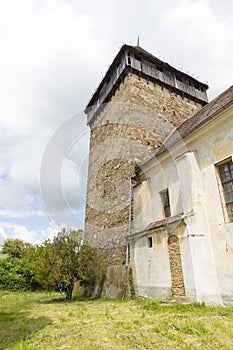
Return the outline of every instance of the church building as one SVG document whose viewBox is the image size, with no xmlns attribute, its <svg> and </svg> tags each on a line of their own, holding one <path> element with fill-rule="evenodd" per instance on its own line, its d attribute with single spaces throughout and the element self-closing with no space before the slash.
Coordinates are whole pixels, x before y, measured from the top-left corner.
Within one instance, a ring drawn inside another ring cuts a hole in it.
<svg viewBox="0 0 233 350">
<path fill-rule="evenodd" d="M 206 91 L 208 86 L 162 61 L 138 46 L 123 45 L 107 71 L 85 110 L 90 131 L 90 147 L 86 205 L 85 236 L 89 243 L 98 248 L 107 265 L 107 273 L 102 292 L 102 296 L 120 298 L 127 296 L 128 268 L 132 267 L 135 286 L 137 295 L 154 298 L 172 296 L 178 296 L 198 300 L 207 299 L 220 302 L 220 293 L 213 289 L 199 291 L 198 286 L 202 281 L 194 257 L 199 264 L 210 264 L 206 274 L 214 279 L 209 278 L 216 287 L 217 279 L 215 259 L 213 249 L 207 250 L 211 243 L 210 235 L 206 233 L 208 211 L 205 207 L 203 200 L 207 201 L 203 193 L 205 184 L 198 181 L 203 181 L 203 173 L 197 169 L 201 167 L 196 148 L 191 149 L 184 139 L 191 136 L 213 120 L 212 116 L 230 99 L 228 92 L 221 102 L 208 104 Z M 214 158 L 214 168 L 217 174 L 221 174 L 221 164 L 229 161 L 231 152 L 225 159 L 224 155 Z M 224 218 L 228 215 L 230 209 L 224 201 L 224 191 L 220 191 Z M 201 244 L 199 248 L 203 261 L 198 258 L 197 245 L 189 243 L 196 241 L 199 236 Z M 229 240 L 224 243 L 229 255 L 232 248 Z M 201 149 L 204 160 L 208 152 L 204 143 Z M 223 187 L 221 176 L 217 175 L 218 188 Z M 214 205 L 209 203 L 209 211 Z M 212 146 L 216 139 L 211 138 Z M 189 223 L 193 224 L 192 230 Z"/>
<path fill-rule="evenodd" d="M 133 269 L 136 292 L 138 296 L 153 298 L 161 298 L 172 297 L 191 301 L 204 302 L 211 305 L 233 305 L 233 164 L 232 160 L 233 152 L 233 86 L 204 107 L 174 130 L 154 156 L 136 170 L 133 180 L 133 216 L 132 229 L 128 237 L 131 251 L 131 264 Z"/>
</svg>

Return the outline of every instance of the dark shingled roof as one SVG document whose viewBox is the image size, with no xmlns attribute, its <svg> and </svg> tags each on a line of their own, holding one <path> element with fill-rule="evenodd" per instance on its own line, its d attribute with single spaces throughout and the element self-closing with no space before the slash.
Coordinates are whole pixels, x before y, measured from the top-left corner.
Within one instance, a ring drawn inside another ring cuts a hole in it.
<svg viewBox="0 0 233 350">
<path fill-rule="evenodd" d="M 208 85 L 203 83 L 183 72 L 177 69 L 165 62 L 159 59 L 139 46 L 132 46 L 125 44 L 120 48 L 120 50 L 114 59 L 112 63 L 108 69 L 105 75 L 100 83 L 98 87 L 92 96 L 86 107 L 85 111 L 87 114 L 88 107 L 89 107 L 96 103 L 96 101 L 98 98 L 99 93 L 103 87 L 106 82 L 114 71 L 121 58 L 127 50 L 136 54 L 139 54 L 153 64 L 160 64 L 165 67 L 167 67 L 167 69 L 175 74 L 177 73 L 181 76 L 185 77 L 190 80 L 194 83 L 197 83 L 202 86 L 205 90 L 208 89 Z"/>
<path fill-rule="evenodd" d="M 173 131 L 171 135 L 166 139 L 162 147 L 156 152 L 155 156 L 159 156 L 175 144 L 190 134 L 210 120 L 216 116 L 216 114 L 227 108 L 227 107 L 233 103 L 233 86 L 232 86 L 226 90 L 213 100 L 202 108 L 202 109 L 185 121 L 177 128 Z"/>
</svg>

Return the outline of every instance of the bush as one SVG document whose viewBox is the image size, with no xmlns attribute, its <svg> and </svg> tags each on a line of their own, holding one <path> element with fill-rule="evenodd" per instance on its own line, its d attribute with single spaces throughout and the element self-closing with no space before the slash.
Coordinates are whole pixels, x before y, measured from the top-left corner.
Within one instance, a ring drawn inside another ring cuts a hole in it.
<svg viewBox="0 0 233 350">
<path fill-rule="evenodd" d="M 32 249 L 32 244 L 23 241 L 19 239 L 8 239 L 4 241 L 2 249 L 2 253 L 5 254 L 6 254 L 13 258 L 20 258 L 18 259 L 25 257 L 30 249 Z"/>
<path fill-rule="evenodd" d="M 93 287 L 97 284 L 102 284 L 103 281 L 105 276 L 106 271 L 106 267 L 104 262 L 102 258 L 98 255 L 98 251 L 97 248 L 84 244 L 81 248 L 78 259 L 79 267 L 79 273 L 78 278 L 80 282 L 80 285 L 82 285 L 85 287 Z"/>
<path fill-rule="evenodd" d="M 46 289 L 52 289 L 58 286 L 62 282 L 65 286 L 66 298 L 71 301 L 73 289 L 76 282 L 79 281 L 82 286 L 93 289 L 96 283 L 100 285 L 104 277 L 105 267 L 101 258 L 99 257 L 96 249 L 91 247 L 86 244 L 81 244 L 83 234 L 82 230 L 71 230 L 67 232 L 64 228 L 53 240 L 45 240 L 41 246 L 37 248 L 32 265 L 32 269 L 35 275 L 35 279 Z"/>
<path fill-rule="evenodd" d="M 15 291 L 18 290 L 32 290 L 39 286 L 35 282 L 30 270 L 32 269 L 30 263 L 23 259 L 20 259 L 8 257 L 0 260 L 0 289 Z"/>
</svg>

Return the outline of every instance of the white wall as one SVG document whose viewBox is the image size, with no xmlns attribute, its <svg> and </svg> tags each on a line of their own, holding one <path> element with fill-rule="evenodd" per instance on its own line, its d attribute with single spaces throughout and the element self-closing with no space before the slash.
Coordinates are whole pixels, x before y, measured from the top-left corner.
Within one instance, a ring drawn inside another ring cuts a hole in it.
<svg viewBox="0 0 233 350">
<path fill-rule="evenodd" d="M 177 229 L 180 244 L 183 274 L 186 294 L 191 300 L 204 301 L 208 304 L 233 304 L 233 223 L 225 223 L 220 198 L 216 175 L 215 164 L 227 158 L 233 154 L 233 114 L 232 109 L 220 114 L 217 119 L 212 121 L 186 139 L 184 147 L 164 155 L 154 162 L 148 162 L 143 170 L 148 180 L 134 188 L 134 211 L 133 234 L 142 230 L 148 225 L 163 219 L 163 214 L 160 193 L 163 189 L 169 188 L 171 210 L 172 217 L 183 212 L 183 221 L 186 227 L 181 234 Z M 166 225 L 158 229 L 146 232 L 143 237 L 136 239 L 131 246 L 133 267 L 134 267 L 138 295 L 149 297 L 169 296 L 171 288 L 171 278 L 167 242 L 168 234 Z M 147 236 L 153 236 L 154 248 L 148 248 L 147 242 Z"/>
</svg>

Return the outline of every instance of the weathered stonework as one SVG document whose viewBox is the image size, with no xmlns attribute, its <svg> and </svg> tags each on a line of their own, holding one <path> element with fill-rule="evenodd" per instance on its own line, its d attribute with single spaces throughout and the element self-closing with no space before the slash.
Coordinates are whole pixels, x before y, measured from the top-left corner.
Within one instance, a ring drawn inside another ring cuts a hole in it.
<svg viewBox="0 0 233 350">
<path fill-rule="evenodd" d="M 183 276 L 181 257 L 180 251 L 180 247 L 179 238 L 175 235 L 171 235 L 168 239 L 168 248 L 170 264 L 171 275 L 172 285 L 171 289 L 173 298 L 174 297 L 185 297 L 185 292 Z"/>
<path fill-rule="evenodd" d="M 108 298 L 112 298 L 123 299 L 126 297 L 127 291 L 127 279 L 125 271 L 125 267 L 122 265 L 115 265 L 111 264 L 107 269 L 106 277 L 102 292 L 102 296 L 103 295 Z"/>
<path fill-rule="evenodd" d="M 137 105 L 146 109 L 151 109 L 170 122 L 175 126 L 179 125 L 186 119 L 191 116 L 201 108 L 203 104 L 196 102 L 181 95 L 177 92 L 173 91 L 168 88 L 139 77 L 135 74 L 128 75 L 119 89 L 112 98 L 110 102 L 128 102 L 132 104 Z"/>
<path fill-rule="evenodd" d="M 133 219 L 133 214 L 130 209 L 130 191 L 131 187 L 130 178 L 137 167 L 153 156 L 163 144 L 171 132 L 185 120 L 197 112 L 208 101 L 206 91 L 209 87 L 155 57 L 138 46 L 123 45 L 108 70 L 106 74 L 91 98 L 85 111 L 87 115 L 87 123 L 91 128 L 88 178 L 86 204 L 85 237 L 92 245 L 97 247 L 107 263 L 107 277 L 103 289 L 104 295 L 108 297 L 121 297 L 126 294 L 123 290 L 127 279 L 122 274 L 130 255 L 126 254 L 126 238 L 134 228 L 129 225 L 129 211 Z"/>
<path fill-rule="evenodd" d="M 182 96 L 177 92 L 171 91 L 166 87 L 152 82 L 133 74 L 128 74 L 121 83 L 109 103 L 105 105 L 100 112 L 90 124 L 91 130 L 86 212 L 85 233 L 88 240 L 92 244 L 101 248 L 108 263 L 113 265 L 125 263 L 125 256 L 126 238 L 128 227 L 129 203 L 129 178 L 133 175 L 135 163 L 141 163 L 150 158 L 168 134 L 177 126 L 201 108 L 202 104 Z"/>
</svg>

